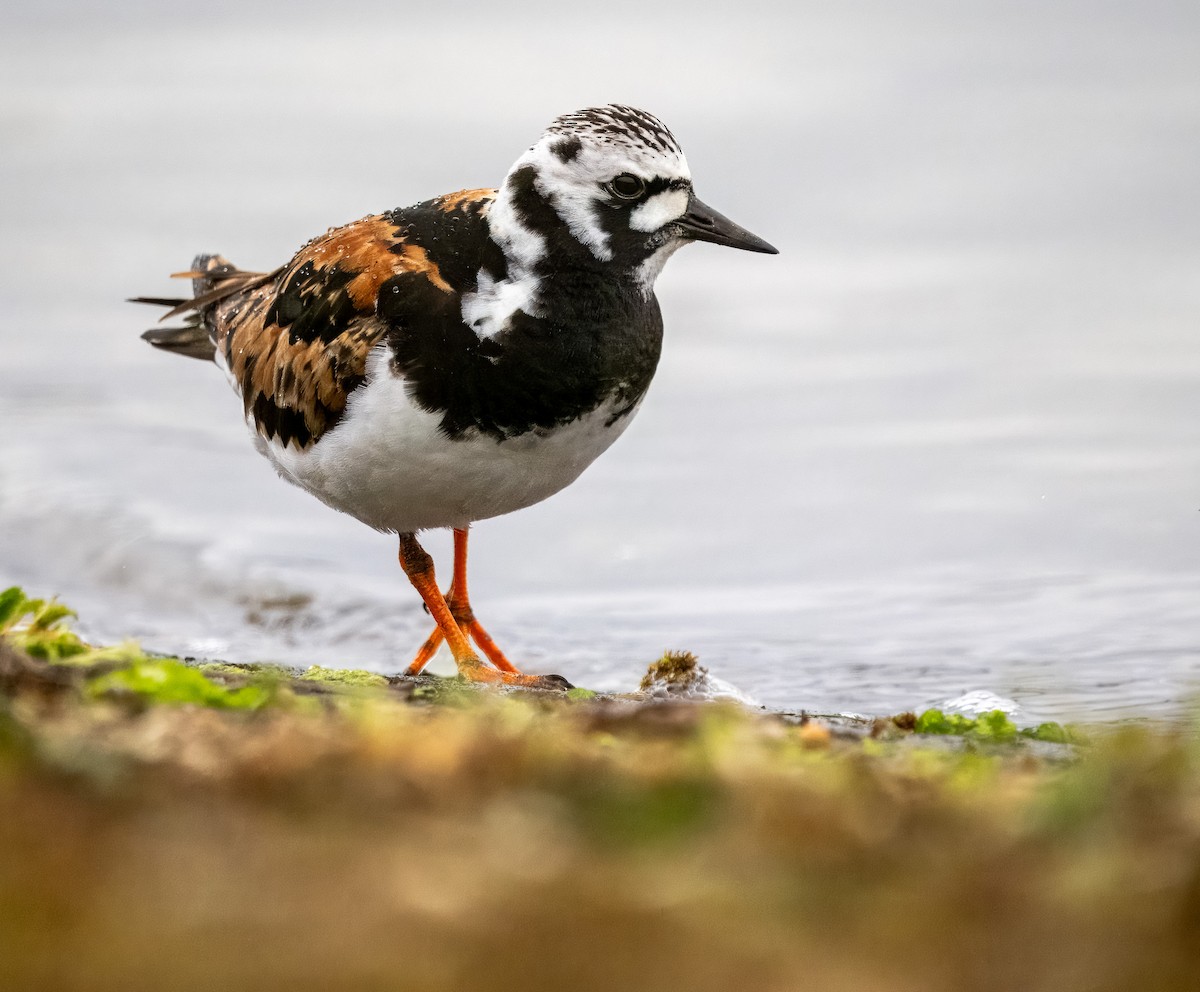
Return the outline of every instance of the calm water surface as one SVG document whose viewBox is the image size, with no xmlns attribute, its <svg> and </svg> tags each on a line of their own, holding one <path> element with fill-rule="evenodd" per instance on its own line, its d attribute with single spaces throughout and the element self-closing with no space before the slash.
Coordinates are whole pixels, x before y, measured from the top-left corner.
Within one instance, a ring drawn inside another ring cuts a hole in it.
<svg viewBox="0 0 1200 992">
<path fill-rule="evenodd" d="M 0 15 L 0 578 L 77 605 L 87 634 L 188 654 L 398 669 L 426 632 L 427 620 L 394 561 L 394 543 L 281 483 L 249 446 L 236 402 L 216 369 L 155 353 L 137 339 L 148 317 L 122 297 L 173 291 L 165 276 L 201 250 L 220 250 L 247 267 L 273 266 L 326 226 L 453 189 L 493 184 L 554 114 L 614 98 L 647 106 L 677 131 L 703 198 L 781 247 L 776 259 L 696 245 L 673 259 L 659 285 L 668 330 L 662 369 L 635 425 L 575 486 L 541 506 L 476 527 L 472 576 L 477 611 L 517 659 L 597 688 L 629 688 L 663 648 L 691 648 L 712 671 L 765 704 L 840 711 L 895 711 L 985 690 L 1012 701 L 1026 720 L 1172 713 L 1192 699 L 1200 672 L 1200 190 L 1200 8 L 1180 3 L 906 5 L 770 6 L 742 16 L 688 13 L 689 61 L 649 59 L 647 39 L 673 38 L 685 8 L 642 11 L 639 33 L 535 4 L 521 20 L 448 36 L 442 16 L 363 7 L 369 30 L 316 7 L 54 6 Z"/>
</svg>

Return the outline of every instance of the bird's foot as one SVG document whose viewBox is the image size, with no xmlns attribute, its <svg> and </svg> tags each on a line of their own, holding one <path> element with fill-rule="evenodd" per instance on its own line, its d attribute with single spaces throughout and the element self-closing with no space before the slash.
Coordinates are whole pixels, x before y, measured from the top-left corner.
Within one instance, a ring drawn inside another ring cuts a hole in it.
<svg viewBox="0 0 1200 992">
<path fill-rule="evenodd" d="M 459 676 L 469 681 L 532 689 L 558 691 L 566 691 L 575 687 L 562 676 L 554 674 L 546 675 L 537 675 L 514 672 L 499 671 L 486 665 L 477 658 L 470 662 L 458 661 Z"/>
<path fill-rule="evenodd" d="M 414 533 L 400 534 L 399 562 L 437 625 L 426 640 L 404 673 L 410 676 L 419 675 L 445 639 L 452 652 L 461 677 L 471 681 L 497 683 L 528 688 L 561 690 L 573 688 L 567 680 L 557 675 L 525 675 L 511 663 L 474 616 L 467 592 L 466 567 L 467 529 L 455 529 L 455 567 L 454 578 L 444 597 L 437 586 L 432 559 L 417 541 Z M 472 643 L 477 646 L 493 667 L 489 667 L 474 651 Z"/>
<path fill-rule="evenodd" d="M 456 660 L 460 676 L 470 681 L 491 683 L 539 689 L 564 691 L 573 688 L 572 684 L 560 675 L 537 675 L 525 674 L 509 661 L 479 622 L 475 620 L 468 607 L 454 609 L 454 619 L 462 633 L 476 644 L 494 667 L 489 666 L 473 654 Z M 420 674 L 446 637 L 441 627 L 435 627 L 405 671 L 406 675 L 415 676 Z"/>
</svg>

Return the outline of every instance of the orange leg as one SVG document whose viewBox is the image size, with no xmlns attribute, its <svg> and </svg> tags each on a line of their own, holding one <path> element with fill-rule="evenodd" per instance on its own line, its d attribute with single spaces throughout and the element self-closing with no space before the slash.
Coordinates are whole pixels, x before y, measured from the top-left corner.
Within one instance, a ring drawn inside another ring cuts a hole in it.
<svg viewBox="0 0 1200 992">
<path fill-rule="evenodd" d="M 467 581 L 467 559 L 468 529 L 454 529 L 454 569 L 452 583 L 446 598 L 452 614 L 459 626 L 476 644 L 497 669 L 506 672 L 516 673 L 520 671 L 509 661 L 484 628 L 474 616 L 469 600 Z"/>
<path fill-rule="evenodd" d="M 497 669 L 503 672 L 519 674 L 519 669 L 510 662 L 482 625 L 474 616 L 467 589 L 467 565 L 468 531 L 464 529 L 454 529 L 454 565 L 452 582 L 444 597 L 452 617 L 461 631 L 476 644 Z M 432 658 L 445 636 L 440 625 L 434 629 L 406 670 L 406 675 L 418 675 Z"/>
<path fill-rule="evenodd" d="M 444 639 L 441 627 L 435 627 L 421 647 L 406 670 L 405 675 L 418 675 L 433 658 Z"/>
<path fill-rule="evenodd" d="M 410 675 L 419 674 L 445 639 L 462 677 L 477 681 L 487 681 L 544 688 L 569 687 L 561 677 L 522 675 L 506 658 L 474 618 L 466 594 L 466 559 L 467 531 L 455 529 L 455 556 L 454 579 L 447 596 L 443 596 L 437 585 L 432 559 L 419 544 L 413 534 L 400 534 L 399 560 L 407 576 L 422 598 L 437 626 L 424 643 L 405 672 Z M 472 649 L 468 634 L 475 640 L 497 669 L 487 667 Z"/>
<path fill-rule="evenodd" d="M 438 588 L 432 559 L 417 542 L 412 533 L 400 535 L 399 561 L 411 583 L 420 595 L 437 626 L 437 632 L 427 640 L 420 653 L 432 655 L 437 646 L 436 642 L 444 638 L 447 642 L 461 674 L 472 676 L 477 670 L 484 671 L 485 666 L 472 649 L 468 640 L 457 625 L 441 592 Z M 485 680 L 487 675 L 479 675 Z"/>
</svg>

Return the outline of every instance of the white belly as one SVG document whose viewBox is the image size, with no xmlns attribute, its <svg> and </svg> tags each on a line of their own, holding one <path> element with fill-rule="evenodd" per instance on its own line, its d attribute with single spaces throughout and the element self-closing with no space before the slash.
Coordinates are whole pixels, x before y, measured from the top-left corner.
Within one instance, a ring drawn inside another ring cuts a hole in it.
<svg viewBox="0 0 1200 992">
<path fill-rule="evenodd" d="M 567 486 L 622 433 L 637 409 L 607 426 L 615 407 L 608 404 L 568 424 L 549 431 L 533 431 L 503 442 L 471 430 L 455 441 L 440 432 L 441 415 L 423 411 L 409 399 L 402 380 L 389 371 L 386 350 L 381 346 L 369 357 L 366 382 L 350 395 L 345 413 L 337 425 L 305 451 L 260 441 L 259 447 L 284 477 L 332 506 L 379 530 L 404 533 L 432 528 L 459 527 L 535 504 Z"/>
</svg>

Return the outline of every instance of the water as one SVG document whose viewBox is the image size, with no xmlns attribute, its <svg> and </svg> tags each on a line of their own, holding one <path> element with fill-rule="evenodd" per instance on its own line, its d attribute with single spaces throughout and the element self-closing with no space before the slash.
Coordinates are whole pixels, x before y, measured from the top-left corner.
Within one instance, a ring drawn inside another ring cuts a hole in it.
<svg viewBox="0 0 1200 992">
<path fill-rule="evenodd" d="M 604 18 L 534 4 L 512 19 L 464 6 L 427 13 L 367 3 L 354 18 L 316 6 L 133 4 L 101 9 L 68 2 L 0 14 L 0 581 L 67 598 L 97 640 L 136 636 L 153 649 L 230 658 L 400 668 L 429 625 L 395 563 L 393 543 L 281 483 L 249 447 L 231 393 L 213 369 L 153 352 L 136 338 L 148 315 L 121 298 L 173 290 L 163 276 L 214 248 L 248 267 L 271 266 L 326 226 L 457 188 L 492 184 L 554 114 L 614 98 L 648 107 L 677 131 L 704 199 L 782 249 L 775 259 L 697 245 L 674 258 L 659 284 L 668 331 L 663 366 L 636 424 L 573 488 L 538 507 L 476 528 L 471 572 L 477 611 L 515 658 L 597 688 L 629 688 L 663 648 L 691 648 L 715 674 L 769 705 L 861 712 L 894 711 L 986 691 L 1014 702 L 1028 721 L 1173 713 L 1193 698 L 1200 669 L 1200 352 L 1195 345 L 1200 305 L 1200 10 L 1191 4 L 875 3 L 770 5 L 740 14 L 607 5 Z"/>
</svg>

